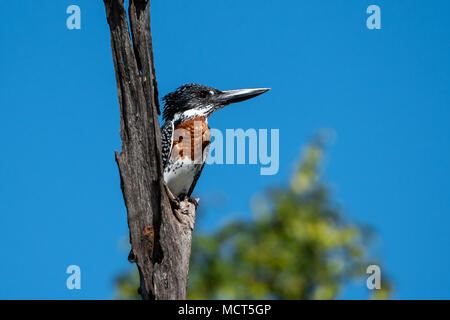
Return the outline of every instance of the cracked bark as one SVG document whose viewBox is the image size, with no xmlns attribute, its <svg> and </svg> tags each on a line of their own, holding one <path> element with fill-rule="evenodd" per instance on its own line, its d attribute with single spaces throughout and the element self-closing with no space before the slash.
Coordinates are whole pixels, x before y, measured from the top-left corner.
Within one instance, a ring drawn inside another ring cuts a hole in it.
<svg viewBox="0 0 450 320">
<path fill-rule="evenodd" d="M 192 232 L 195 220 L 195 206 L 187 201 L 180 203 L 178 208 L 173 209 L 164 185 L 161 155 L 161 135 L 158 117 L 160 113 L 156 78 L 155 73 L 150 25 L 150 0 L 130 0 L 128 9 L 129 25 L 123 0 L 103 0 L 107 19 L 111 34 L 111 44 L 120 109 L 120 134 L 122 142 L 122 151 L 116 154 L 116 159 L 119 169 L 122 191 L 126 207 L 132 249 L 129 259 L 137 264 L 140 276 L 140 286 L 139 291 L 143 299 L 182 299 L 186 298 Z"/>
</svg>

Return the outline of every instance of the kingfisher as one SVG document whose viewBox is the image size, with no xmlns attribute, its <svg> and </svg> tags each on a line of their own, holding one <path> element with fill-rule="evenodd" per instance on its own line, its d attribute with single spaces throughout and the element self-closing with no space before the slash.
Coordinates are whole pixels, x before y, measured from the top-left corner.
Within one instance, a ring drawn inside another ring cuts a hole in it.
<svg viewBox="0 0 450 320">
<path fill-rule="evenodd" d="M 175 91 L 166 95 L 163 99 L 164 105 L 163 117 L 164 123 L 161 128 L 162 146 L 162 158 L 164 170 L 164 179 L 169 189 L 178 200 L 190 199 L 192 193 L 204 167 L 209 151 L 211 137 L 208 119 L 213 113 L 231 104 L 244 101 L 260 95 L 270 90 L 270 88 L 243 89 L 222 91 L 215 88 L 197 84 L 187 84 L 180 87 Z"/>
</svg>

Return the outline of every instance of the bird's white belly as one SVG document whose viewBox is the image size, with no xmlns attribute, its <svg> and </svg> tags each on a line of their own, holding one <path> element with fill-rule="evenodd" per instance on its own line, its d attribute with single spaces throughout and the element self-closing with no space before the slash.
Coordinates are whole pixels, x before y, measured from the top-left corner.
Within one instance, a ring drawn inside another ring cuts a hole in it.
<svg viewBox="0 0 450 320">
<path fill-rule="evenodd" d="M 187 194 L 194 180 L 197 171 L 202 167 L 195 163 L 191 159 L 184 157 L 186 158 L 180 158 L 175 162 L 166 167 L 164 171 L 164 179 L 166 183 L 171 191 L 175 196 L 179 196 L 183 194 Z"/>
</svg>

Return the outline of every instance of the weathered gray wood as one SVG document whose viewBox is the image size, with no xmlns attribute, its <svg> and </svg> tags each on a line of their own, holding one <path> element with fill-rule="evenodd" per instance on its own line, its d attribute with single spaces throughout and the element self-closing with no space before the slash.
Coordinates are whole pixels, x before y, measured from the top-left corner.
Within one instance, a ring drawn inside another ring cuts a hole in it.
<svg viewBox="0 0 450 320">
<path fill-rule="evenodd" d="M 132 40 L 129 32 L 127 16 L 124 6 L 124 0 L 103 0 L 107 19 L 111 33 L 111 43 L 120 108 L 122 149 L 120 153 L 116 153 L 116 160 L 119 168 L 122 192 L 126 206 L 132 251 L 129 258 L 137 264 L 141 280 L 140 291 L 143 299 L 186 299 L 191 239 L 195 218 L 195 208 L 188 200 L 180 203 L 178 209 L 173 209 L 164 185 L 162 170 L 160 128 L 158 118 L 159 106 L 150 27 L 150 0 L 131 0 L 128 8 Z"/>
</svg>

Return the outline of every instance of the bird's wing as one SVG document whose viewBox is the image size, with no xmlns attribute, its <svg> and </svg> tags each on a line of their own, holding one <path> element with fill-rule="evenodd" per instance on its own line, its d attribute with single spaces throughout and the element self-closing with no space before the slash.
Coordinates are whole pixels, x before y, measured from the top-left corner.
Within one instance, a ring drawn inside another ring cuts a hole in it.
<svg viewBox="0 0 450 320">
<path fill-rule="evenodd" d="M 190 197 L 193 191 L 200 176 L 204 167 L 206 162 L 203 162 L 200 169 L 196 174 L 194 178 L 190 188 L 188 192 L 187 196 Z"/>
<path fill-rule="evenodd" d="M 202 143 L 202 158 L 203 162 L 201 166 L 194 177 L 193 181 L 189 190 L 187 196 L 190 197 L 192 193 L 201 174 L 206 162 L 209 153 L 211 136 L 209 128 L 206 124 L 206 129 L 203 130 L 202 139 L 200 139 L 200 143 Z M 203 145 L 206 141 L 206 145 L 203 149 Z"/>
<path fill-rule="evenodd" d="M 172 121 L 165 121 L 161 129 L 161 137 L 162 155 L 163 167 L 165 167 L 166 166 L 170 156 L 172 148 L 174 125 Z"/>
</svg>

